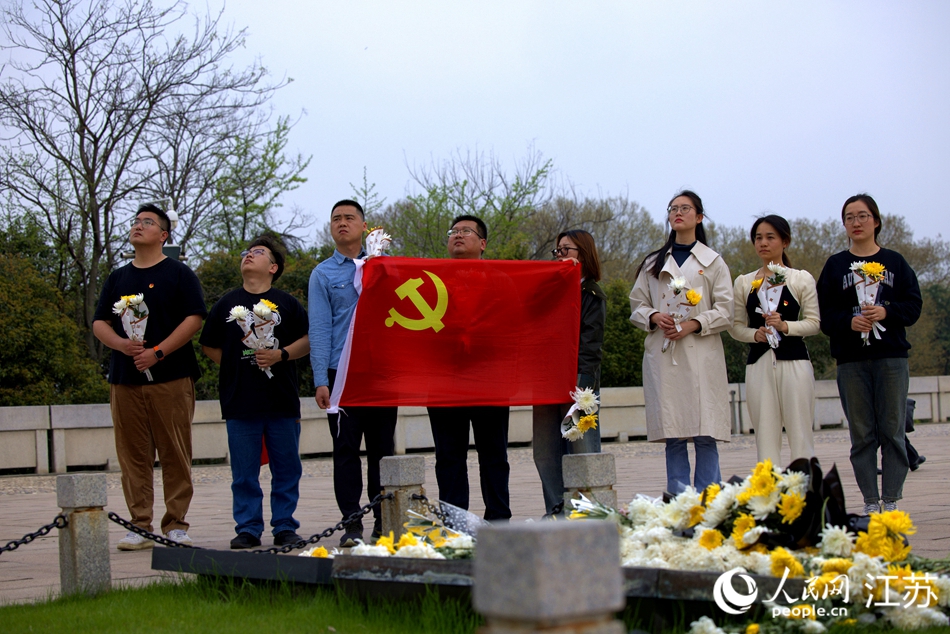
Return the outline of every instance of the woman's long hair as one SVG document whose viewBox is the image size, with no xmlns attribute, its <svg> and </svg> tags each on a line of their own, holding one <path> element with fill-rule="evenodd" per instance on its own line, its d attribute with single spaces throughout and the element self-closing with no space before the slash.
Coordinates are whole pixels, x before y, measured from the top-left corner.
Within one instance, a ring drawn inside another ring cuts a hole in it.
<svg viewBox="0 0 950 634">
<path fill-rule="evenodd" d="M 655 256 L 655 259 L 650 268 L 649 273 L 658 279 L 659 274 L 663 268 L 666 256 L 670 251 L 675 240 L 676 234 L 675 230 L 672 230 L 667 240 L 661 248 L 647 255 L 638 267 L 635 277 L 639 277 L 641 271 L 649 259 Z M 697 217 L 700 215 L 705 216 L 702 202 L 700 197 L 696 193 L 689 190 L 683 190 L 675 195 L 668 204 L 667 210 L 677 197 L 684 196 L 690 199 L 696 210 Z M 705 245 L 708 243 L 703 225 L 700 221 L 695 228 L 697 242 L 698 241 Z"/>
<path fill-rule="evenodd" d="M 782 241 L 789 244 L 791 243 L 791 231 L 790 226 L 787 220 L 780 216 L 775 214 L 771 214 L 757 218 L 752 226 L 750 233 L 750 237 L 753 244 L 755 243 L 755 238 L 756 232 L 760 224 L 765 223 L 770 224 L 775 230 Z M 792 265 L 784 249 L 782 255 L 782 262 L 784 266 L 791 267 Z"/>
<path fill-rule="evenodd" d="M 578 260 L 582 267 L 582 276 L 587 279 L 597 282 L 601 279 L 601 266 L 597 249 L 592 235 L 587 231 L 580 229 L 575 229 L 562 232 L 556 237 L 555 246 L 559 244 L 561 239 L 565 237 L 569 238 L 578 248 Z"/>
</svg>

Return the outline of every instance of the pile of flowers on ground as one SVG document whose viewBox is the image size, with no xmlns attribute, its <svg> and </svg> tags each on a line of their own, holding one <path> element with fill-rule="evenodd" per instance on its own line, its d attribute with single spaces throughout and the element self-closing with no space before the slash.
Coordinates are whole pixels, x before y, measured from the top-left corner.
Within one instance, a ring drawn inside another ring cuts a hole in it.
<svg viewBox="0 0 950 634">
<path fill-rule="evenodd" d="M 950 576 L 931 574 L 945 563 L 912 557 L 906 537 L 917 532 L 908 514 L 897 510 L 861 518 L 844 516 L 840 485 L 834 470 L 823 481 L 815 459 L 810 462 L 798 461 L 782 472 L 767 461 L 758 464 L 748 478 L 712 485 L 702 492 L 690 488 L 666 501 L 639 496 L 623 509 L 613 509 L 584 498 L 575 501 L 571 519 L 602 519 L 616 522 L 621 534 L 621 565 L 714 572 L 741 571 L 783 578 L 778 591 L 765 603 L 775 617 L 744 630 L 746 634 L 793 629 L 820 633 L 833 624 L 876 623 L 906 630 L 950 624 L 946 611 L 950 602 Z M 706 617 L 693 623 L 691 634 L 724 634 L 710 618 Z M 800 596 L 783 589 L 786 579 L 800 578 L 805 584 Z"/>
</svg>

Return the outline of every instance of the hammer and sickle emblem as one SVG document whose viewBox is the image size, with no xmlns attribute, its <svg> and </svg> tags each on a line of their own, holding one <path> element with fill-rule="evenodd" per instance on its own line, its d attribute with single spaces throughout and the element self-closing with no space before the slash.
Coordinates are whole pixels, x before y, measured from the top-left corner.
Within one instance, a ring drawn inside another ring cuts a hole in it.
<svg viewBox="0 0 950 634">
<path fill-rule="evenodd" d="M 385 325 L 390 328 L 395 322 L 408 330 L 418 331 L 431 328 L 438 333 L 444 326 L 441 320 L 446 311 L 448 302 L 448 295 L 446 287 L 439 277 L 428 271 L 422 271 L 429 276 L 436 288 L 437 294 L 437 302 L 434 308 L 429 305 L 417 290 L 423 283 L 422 278 L 411 278 L 397 288 L 395 292 L 400 300 L 408 297 L 421 315 L 421 319 L 410 319 L 397 312 L 395 308 L 390 309 L 389 316 L 385 321 Z"/>
</svg>

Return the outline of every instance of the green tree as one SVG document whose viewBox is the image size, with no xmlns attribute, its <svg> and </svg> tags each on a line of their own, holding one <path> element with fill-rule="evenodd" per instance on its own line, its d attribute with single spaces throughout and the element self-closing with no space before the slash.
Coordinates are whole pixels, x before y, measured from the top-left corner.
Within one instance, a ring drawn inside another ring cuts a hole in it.
<svg viewBox="0 0 950 634">
<path fill-rule="evenodd" d="M 244 44 L 244 31 L 234 33 L 220 24 L 220 13 L 195 22 L 192 39 L 178 34 L 187 6 L 175 0 L 166 8 L 158 8 L 149 0 L 86 2 L 82 0 L 40 0 L 28 4 L 15 0 L 2 4 L 0 19 L 10 55 L 0 87 L 0 123 L 11 142 L 1 148 L 0 187 L 8 190 L 19 211 L 40 220 L 68 274 L 60 288 L 77 298 L 78 320 L 91 356 L 99 358 L 104 350 L 90 330 L 102 277 L 116 265 L 118 249 L 127 232 L 124 224 L 137 203 L 156 196 L 156 152 L 175 153 L 183 148 L 166 146 L 161 140 L 170 125 L 193 126 L 219 141 L 247 121 L 277 88 L 262 83 L 267 71 L 258 64 L 243 70 L 233 68 L 227 58 Z"/>
<path fill-rule="evenodd" d="M 308 226 L 309 222 L 303 214 L 295 212 L 292 218 L 281 226 L 274 212 L 281 207 L 280 196 L 296 189 L 308 180 L 301 175 L 309 165 L 311 157 L 304 159 L 302 155 L 288 158 L 285 153 L 291 127 L 288 117 L 282 117 L 278 121 L 275 129 L 263 137 L 239 137 L 231 150 L 216 185 L 215 195 L 219 205 L 218 209 L 204 218 L 203 226 L 197 232 L 201 243 L 205 249 L 232 251 L 239 250 L 255 237 L 267 231 L 279 236 L 284 243 L 300 246 L 299 240 L 293 232 Z"/>
<path fill-rule="evenodd" d="M 50 277 L 39 272 L 31 260 L 21 255 L 5 253 L 0 259 L 0 303 L 10 315 L 4 324 L 4 345 L 0 347 L 0 406 L 40 405 L 74 403 L 99 403 L 108 401 L 108 386 L 95 362 L 90 359 L 83 345 L 78 328 L 69 316 L 66 303 Z"/>
<path fill-rule="evenodd" d="M 423 191 L 392 204 L 381 215 L 381 223 L 394 238 L 392 253 L 414 257 L 446 257 L 446 234 L 454 217 L 465 214 L 476 215 L 486 223 L 489 235 L 486 256 L 495 259 L 526 259 L 532 255 L 532 237 L 529 232 L 529 221 L 549 198 L 546 185 L 553 164 L 533 151 L 510 174 L 495 156 L 478 153 L 457 154 L 441 164 L 410 170 L 411 177 Z"/>
<path fill-rule="evenodd" d="M 608 387 L 642 386 L 642 360 L 646 333 L 634 326 L 630 320 L 630 310 L 629 295 L 632 285 L 621 279 L 617 279 L 603 285 L 604 290 L 608 297 L 601 374 L 601 386 Z"/>
</svg>

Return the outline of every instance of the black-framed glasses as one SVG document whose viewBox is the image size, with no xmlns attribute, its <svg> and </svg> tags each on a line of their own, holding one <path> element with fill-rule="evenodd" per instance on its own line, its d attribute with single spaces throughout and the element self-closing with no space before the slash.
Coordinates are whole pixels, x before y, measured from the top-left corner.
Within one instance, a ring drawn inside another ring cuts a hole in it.
<svg viewBox="0 0 950 634">
<path fill-rule="evenodd" d="M 474 235 L 481 239 L 484 239 L 477 231 L 471 228 L 467 227 L 462 227 L 457 229 L 451 229 L 447 231 L 447 237 L 451 238 L 452 237 L 458 234 L 462 235 L 463 237 L 467 237 L 471 235 Z"/>
<path fill-rule="evenodd" d="M 269 255 L 266 249 L 260 248 L 252 248 L 254 249 L 246 250 L 242 251 L 240 255 L 242 259 L 247 257 L 248 255 L 261 256 L 267 256 L 271 263 L 275 263 L 273 259 Z"/>
<path fill-rule="evenodd" d="M 555 258 L 560 257 L 568 257 L 571 250 L 580 251 L 577 247 L 564 246 L 553 249 L 551 253 Z"/>
<path fill-rule="evenodd" d="M 844 225 L 852 225 L 856 222 L 863 224 L 869 221 L 873 217 L 871 213 L 866 212 L 862 212 L 855 215 L 846 215 L 844 218 Z"/>
<path fill-rule="evenodd" d="M 670 206 L 667 213 L 671 215 L 680 214 L 684 215 L 695 209 L 695 207 L 688 205 L 681 205 L 679 206 Z"/>
</svg>

